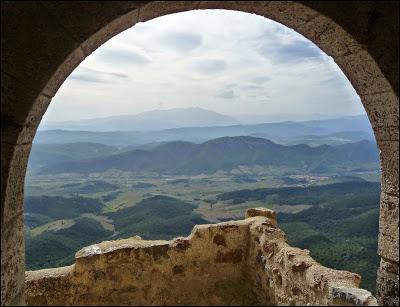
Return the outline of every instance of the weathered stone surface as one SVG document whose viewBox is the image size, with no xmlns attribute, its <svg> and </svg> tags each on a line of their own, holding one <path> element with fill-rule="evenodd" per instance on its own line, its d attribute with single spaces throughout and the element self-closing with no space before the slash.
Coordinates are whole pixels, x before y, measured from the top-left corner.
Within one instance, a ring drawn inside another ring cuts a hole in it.
<svg viewBox="0 0 400 307">
<path fill-rule="evenodd" d="M 144 22 L 160 16 L 174 13 L 181 12 L 193 9 L 197 9 L 200 1 L 146 1 L 148 2 L 140 7 L 138 21 L 140 22 Z"/>
<path fill-rule="evenodd" d="M 22 126 L 27 125 L 35 125 L 39 123 L 51 100 L 49 97 L 43 95 L 39 95 L 33 90 L 28 87 L 23 91 L 19 91 L 23 84 L 23 83 L 14 77 L 7 74 L 2 74 L 1 91 L 1 104 L 2 132 L 3 134 L 3 129 L 7 128 L 6 123 L 9 122 L 17 124 Z M 20 101 L 36 101 L 32 105 L 27 103 L 21 104 L 17 103 Z M 18 143 L 18 142 L 10 140 L 6 140 L 10 143 Z M 28 139 L 27 141 L 32 141 L 32 139 Z M 34 138 L 32 134 L 30 138 Z M 3 120 L 7 121 L 4 123 Z"/>
<path fill-rule="evenodd" d="M 65 79 L 78 64 L 101 44 L 138 21 L 144 21 L 170 13 L 194 9 L 227 9 L 240 10 L 265 16 L 292 28 L 311 40 L 323 50 L 333 57 L 357 91 L 367 111 L 381 150 L 382 180 L 382 191 L 398 198 L 399 153 L 398 132 L 399 54 L 399 28 L 399 3 L 394 1 L 267 1 L 144 1 L 58 2 L 54 3 L 37 1 L 23 2 L 2 1 L 1 6 L 1 58 L 2 70 L 1 74 L 2 168 L 1 173 L 2 189 L 2 229 L 21 231 L 16 237 L 23 237 L 22 230 L 9 223 L 22 212 L 23 180 L 26 164 L 26 157 L 36 129 L 52 97 Z M 23 287 L 19 272 L 23 266 L 23 253 L 19 250 L 4 250 L 15 236 L 2 237 L 2 264 L 9 260 L 8 255 L 13 255 L 11 262 L 18 265 L 8 268 L 6 274 L 2 274 L 2 287 L 1 304 L 6 305 L 24 301 L 19 291 Z M 398 293 L 381 290 L 383 302 L 392 302 L 398 301 Z M 395 241 L 381 244 L 383 251 L 388 245 L 390 255 L 397 247 Z M 271 225 L 263 225 L 264 232 L 273 235 L 280 232 Z M 181 241 L 176 248 L 182 253 L 192 247 Z M 206 228 L 199 227 L 196 231 L 198 238 L 207 237 Z M 268 255 L 272 258 L 275 244 L 270 243 Z M 271 278 L 256 281 L 264 285 L 271 283 Z M 301 289 L 292 288 L 294 294 L 303 293 Z M 247 297 L 250 302 L 255 296 L 249 291 Z M 227 227 L 226 231 L 236 232 L 235 228 Z M 8 283 L 15 285 L 15 289 L 7 288 Z M 17 152 L 21 154 L 20 159 L 14 159 Z M 390 224 L 398 222 L 398 215 Z M 383 226 L 386 219 L 380 218 Z"/>
<path fill-rule="evenodd" d="M 271 227 L 271 218 L 276 222 L 276 215 L 272 210 L 248 209 L 247 220 L 208 225 L 196 226 L 189 237 L 176 239 L 172 241 L 147 241 L 136 237 L 115 241 L 107 241 L 86 247 L 76 253 L 76 264 L 67 267 L 26 272 L 26 297 L 28 305 L 56 305 L 60 303 L 70 305 L 219 305 L 268 305 L 303 304 L 311 303 L 327 305 L 337 302 L 355 305 L 361 302 L 363 306 L 376 305 L 376 300 L 369 292 L 358 288 L 360 277 L 356 274 L 344 271 L 337 271 L 323 267 L 311 258 L 308 251 L 288 246 L 282 232 L 276 227 L 266 233 L 266 229 Z M 265 250 L 265 246 L 273 247 Z"/>
<path fill-rule="evenodd" d="M 268 218 L 272 221 L 275 221 L 276 223 L 277 218 L 276 214 L 277 213 L 272 210 L 266 208 L 261 207 L 257 208 L 251 208 L 246 210 L 245 218 L 249 218 L 259 216 L 267 217 Z"/>
<path fill-rule="evenodd" d="M 380 306 L 399 306 L 399 265 L 395 263 L 390 263 L 382 259 L 380 269 L 378 270 L 377 281 L 377 288 L 378 302 Z"/>
<path fill-rule="evenodd" d="M 90 54 L 104 43 L 110 39 L 117 34 L 133 26 L 138 22 L 139 14 L 139 10 L 137 9 L 129 12 L 119 17 L 111 22 L 107 28 L 103 28 L 98 31 L 94 34 L 88 39 L 82 43 L 81 47 L 83 52 L 86 56 L 91 55 Z"/>
<path fill-rule="evenodd" d="M 362 289 L 346 288 L 332 288 L 331 294 L 333 298 L 334 303 L 338 305 L 348 305 L 348 303 L 352 303 L 355 306 L 366 306 L 377 305 L 376 298 L 372 296 L 370 292 Z"/>
<path fill-rule="evenodd" d="M 380 155 L 382 175 L 381 180 L 382 187 L 382 191 L 390 195 L 399 197 L 399 141 L 383 141 L 379 143 L 381 152 Z"/>
<path fill-rule="evenodd" d="M 397 96 L 399 91 L 399 58 L 397 50 L 399 49 L 399 41 L 392 38 L 397 37 L 399 32 L 399 4 L 393 1 L 381 1 L 377 2 L 365 1 L 362 2 L 358 1 L 300 1 L 301 3 L 319 12 L 319 15 L 327 16 L 333 21 L 346 31 L 346 35 L 335 36 L 335 39 L 346 41 L 348 36 L 352 36 L 358 45 L 369 52 L 377 63 L 383 74 L 388 80 Z"/>
<path fill-rule="evenodd" d="M 382 141 L 399 141 L 399 100 L 397 96 L 392 91 L 386 92 L 373 94 L 369 95 L 364 95 L 362 101 L 364 106 L 367 111 L 368 116 L 372 125 L 378 144 Z"/>
<path fill-rule="evenodd" d="M 361 47 L 352 36 L 349 35 L 343 28 L 337 27 L 335 23 L 328 17 L 317 13 L 313 18 L 299 27 L 298 31 L 316 44 L 326 53 L 334 58 L 360 51 Z"/>
<path fill-rule="evenodd" d="M 19 145 L 11 145 L 3 142 L 1 145 L 1 196 L 2 200 L 1 209 L 1 287 L 1 292 L 2 302 L 8 302 L 12 305 L 20 305 L 24 303 L 24 284 L 20 282 L 24 281 L 25 262 L 23 220 L 23 191 L 26 166 L 31 144 Z M 16 171 L 12 177 L 13 171 Z"/>
<path fill-rule="evenodd" d="M 368 95 L 383 92 L 391 92 L 392 90 L 391 84 L 382 75 L 378 65 L 373 60 L 370 54 L 364 50 L 359 50 L 359 51 L 341 56 L 335 58 L 335 62 L 340 66 L 343 71 L 349 78 L 349 80 L 362 99 L 364 94 Z"/>
<path fill-rule="evenodd" d="M 24 305 L 23 294 L 25 290 L 23 280 L 24 282 L 25 258 L 23 230 L 23 216 L 22 212 L 10 218 L 5 224 L 2 219 L 1 231 L 2 235 L 1 242 L 2 249 L 1 262 L 1 276 L 2 280 L 1 287 L 1 293 L 2 299 L 9 301 L 11 305 Z M 15 257 L 15 255 L 20 255 L 20 257 Z M 7 229 L 4 225 L 8 225 Z"/>
<path fill-rule="evenodd" d="M 399 263 L 399 223 L 398 219 L 399 213 L 399 198 L 395 196 L 391 196 L 383 192 L 381 194 L 381 205 L 379 225 L 379 233 L 378 250 L 378 254 L 385 259 L 389 260 L 393 262 Z"/>
</svg>

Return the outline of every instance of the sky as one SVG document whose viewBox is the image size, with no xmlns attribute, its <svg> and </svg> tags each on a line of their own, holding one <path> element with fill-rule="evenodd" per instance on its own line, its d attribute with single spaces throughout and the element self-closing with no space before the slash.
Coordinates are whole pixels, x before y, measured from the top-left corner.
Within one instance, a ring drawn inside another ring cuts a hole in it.
<svg viewBox="0 0 400 307">
<path fill-rule="evenodd" d="M 173 14 L 140 23 L 112 38 L 86 58 L 71 74 L 58 91 L 44 117 L 44 122 L 85 119 L 125 114 L 133 114 L 156 109 L 199 107 L 232 116 L 257 115 L 277 116 L 285 114 L 294 119 L 306 116 L 324 118 L 365 114 L 360 99 L 343 73 L 333 60 L 311 42 L 293 30 L 266 18 L 242 12 L 222 10 L 200 10 Z"/>
</svg>

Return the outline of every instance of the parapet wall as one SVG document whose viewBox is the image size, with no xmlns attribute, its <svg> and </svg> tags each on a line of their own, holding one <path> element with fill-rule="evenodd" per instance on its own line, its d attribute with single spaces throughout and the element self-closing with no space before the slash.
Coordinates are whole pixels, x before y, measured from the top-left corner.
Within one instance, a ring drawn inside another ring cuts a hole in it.
<svg viewBox="0 0 400 307">
<path fill-rule="evenodd" d="M 28 305 L 348 305 L 358 305 L 371 306 L 377 305 L 376 300 L 368 291 L 359 289 L 360 276 L 346 271 L 339 271 L 323 267 L 310 257 L 308 251 L 289 246 L 283 232 L 278 228 L 275 212 L 265 209 L 248 209 L 245 220 L 206 225 L 195 226 L 190 236 L 169 241 L 146 241 L 137 237 L 114 241 L 107 241 L 84 248 L 76 253 L 76 264 L 66 267 L 26 272 L 26 300 Z"/>
</svg>

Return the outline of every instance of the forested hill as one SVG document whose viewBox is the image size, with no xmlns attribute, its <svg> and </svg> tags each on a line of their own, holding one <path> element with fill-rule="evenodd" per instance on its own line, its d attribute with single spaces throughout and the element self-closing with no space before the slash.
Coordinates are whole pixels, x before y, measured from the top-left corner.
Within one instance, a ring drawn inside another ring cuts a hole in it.
<svg viewBox="0 0 400 307">
<path fill-rule="evenodd" d="M 102 172 L 112 169 L 140 172 L 152 172 L 170 174 L 209 174 L 220 170 L 228 171 L 240 166 L 252 166 L 283 167 L 295 172 L 310 173 L 321 173 L 360 170 L 374 170 L 379 168 L 378 151 L 375 142 L 363 141 L 336 146 L 323 145 L 318 147 L 311 147 L 307 145 L 298 145 L 288 146 L 280 145 L 266 139 L 247 136 L 239 136 L 237 137 L 224 137 L 215 139 L 199 144 L 180 141 L 167 143 L 148 150 L 133 150 L 98 158 L 65 162 L 46 167 L 39 170 L 39 174 L 74 173 L 87 173 Z"/>
</svg>

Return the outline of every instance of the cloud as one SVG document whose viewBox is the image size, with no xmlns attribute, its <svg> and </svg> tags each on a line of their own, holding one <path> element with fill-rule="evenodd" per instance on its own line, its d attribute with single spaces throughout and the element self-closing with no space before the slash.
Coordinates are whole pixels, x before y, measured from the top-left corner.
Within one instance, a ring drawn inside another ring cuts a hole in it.
<svg viewBox="0 0 400 307">
<path fill-rule="evenodd" d="M 217 95 L 215 95 L 216 98 L 229 99 L 233 99 L 237 97 L 237 96 L 234 91 L 230 89 L 231 90 L 224 90 L 220 91 Z"/>
<path fill-rule="evenodd" d="M 227 88 L 234 88 L 238 86 L 236 83 L 230 83 L 225 86 Z"/>
<path fill-rule="evenodd" d="M 78 71 L 73 72 L 69 78 L 72 80 L 87 82 L 98 83 L 107 83 L 115 81 L 115 79 L 129 79 L 128 75 L 121 73 L 103 71 L 92 69 L 81 67 L 76 70 Z"/>
<path fill-rule="evenodd" d="M 279 39 L 279 37 L 272 39 L 269 34 L 267 35 L 262 35 L 259 39 L 259 51 L 262 56 L 273 60 L 276 62 L 290 62 L 290 63 L 303 61 L 308 60 L 312 60 L 321 59 L 323 55 L 322 51 L 312 43 L 310 41 L 301 39 L 293 39 L 287 40 Z"/>
<path fill-rule="evenodd" d="M 159 41 L 164 45 L 169 47 L 174 50 L 180 52 L 185 52 L 190 51 L 198 47 L 202 44 L 203 40 L 202 36 L 197 33 L 183 32 L 171 32 L 167 33 L 160 37 Z"/>
<path fill-rule="evenodd" d="M 106 81 L 96 77 L 97 76 L 95 76 L 88 74 L 76 73 L 78 74 L 71 74 L 71 77 L 70 75 L 69 79 L 74 80 L 86 82 L 99 83 L 106 82 Z"/>
<path fill-rule="evenodd" d="M 197 72 L 204 74 L 214 74 L 225 70 L 226 68 L 226 63 L 224 60 L 216 59 L 208 59 L 206 60 L 200 60 L 196 61 L 191 64 L 191 68 Z"/>
<path fill-rule="evenodd" d="M 144 56 L 139 53 L 132 50 L 117 49 L 113 48 L 114 49 L 102 49 L 99 53 L 99 57 L 104 61 L 108 62 L 112 64 L 124 64 L 124 65 L 128 64 L 143 65 L 151 63 L 150 59 Z"/>
<path fill-rule="evenodd" d="M 49 108 L 54 120 L 67 120 L 73 118 L 84 118 L 136 113 L 161 108 L 199 107 L 231 115 L 247 113 L 258 114 L 278 114 L 289 111 L 293 114 L 319 113 L 350 114 L 358 113 L 362 106 L 356 93 L 333 59 L 325 55 L 311 42 L 291 29 L 273 21 L 257 15 L 225 10 L 197 10 L 163 16 L 134 26 L 109 40 L 85 60 L 69 77 L 70 81 L 61 87 Z M 87 113 L 81 112 L 85 104 Z"/>
<path fill-rule="evenodd" d="M 260 90 L 261 90 L 265 88 L 264 86 L 256 85 L 250 84 L 252 85 L 247 85 L 242 88 L 252 91 L 257 90 L 255 91 Z"/>
<path fill-rule="evenodd" d="M 129 76 L 127 74 L 114 72 L 104 71 L 99 70 L 95 69 L 92 69 L 84 67 L 84 68 L 81 69 L 87 73 L 96 74 L 97 74 L 105 76 L 117 78 L 124 79 L 129 78 Z"/>
<path fill-rule="evenodd" d="M 252 83 L 258 84 L 262 84 L 268 81 L 272 80 L 272 78 L 268 76 L 258 76 L 251 78 L 250 81 Z"/>
</svg>

